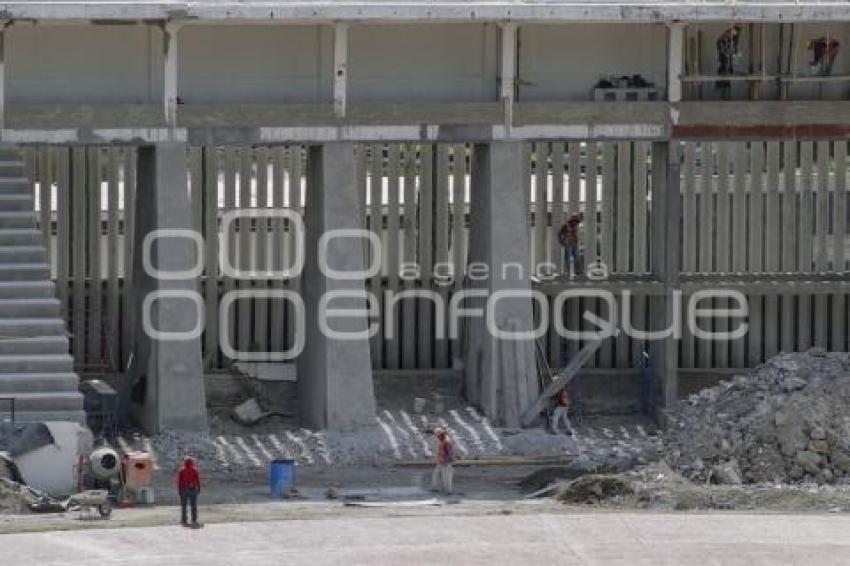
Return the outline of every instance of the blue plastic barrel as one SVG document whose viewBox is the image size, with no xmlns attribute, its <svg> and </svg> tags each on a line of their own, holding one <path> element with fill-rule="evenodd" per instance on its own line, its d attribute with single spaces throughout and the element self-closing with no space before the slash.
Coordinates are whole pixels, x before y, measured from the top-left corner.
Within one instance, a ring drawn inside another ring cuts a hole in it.
<svg viewBox="0 0 850 566">
<path fill-rule="evenodd" d="M 295 461 L 290 459 L 276 459 L 271 462 L 270 469 L 270 485 L 271 497 L 281 499 L 294 487 L 295 481 Z"/>
</svg>

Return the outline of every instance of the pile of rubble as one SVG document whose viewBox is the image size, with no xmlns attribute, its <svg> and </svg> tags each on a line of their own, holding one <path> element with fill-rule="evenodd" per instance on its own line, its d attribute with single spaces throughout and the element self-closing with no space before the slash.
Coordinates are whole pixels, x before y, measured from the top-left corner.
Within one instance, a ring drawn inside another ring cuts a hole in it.
<svg viewBox="0 0 850 566">
<path fill-rule="evenodd" d="M 681 401 L 669 414 L 669 427 L 664 439 L 664 450 L 667 461 L 685 477 L 692 480 L 725 484 L 813 481 L 820 483 L 850 483 L 850 353 L 828 353 L 813 349 L 806 353 L 780 354 L 745 375 L 739 375 Z"/>
</svg>

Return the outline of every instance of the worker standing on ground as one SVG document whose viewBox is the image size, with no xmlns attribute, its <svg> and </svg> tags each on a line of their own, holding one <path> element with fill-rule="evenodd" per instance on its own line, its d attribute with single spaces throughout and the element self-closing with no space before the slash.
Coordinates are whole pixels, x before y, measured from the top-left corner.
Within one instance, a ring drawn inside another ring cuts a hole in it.
<svg viewBox="0 0 850 566">
<path fill-rule="evenodd" d="M 453 474 L 453 464 L 457 459 L 452 442 L 448 434 L 444 429 L 438 427 L 433 430 L 438 442 L 437 457 L 437 463 L 433 471 L 432 482 L 433 488 L 447 494 L 452 494 Z"/>
<path fill-rule="evenodd" d="M 562 420 L 568 435 L 573 435 L 573 431 L 568 415 L 571 402 L 567 389 L 563 386 L 556 394 L 554 398 L 555 406 L 551 418 L 551 429 L 554 434 L 558 434 L 560 429 L 559 424 Z"/>
<path fill-rule="evenodd" d="M 571 215 L 568 219 L 562 226 L 558 234 L 559 240 L 565 251 L 565 258 L 566 266 L 571 277 L 574 277 L 576 273 L 580 272 L 581 268 L 579 264 L 580 257 L 579 248 L 579 227 L 583 220 L 583 213 L 579 212 Z"/>
<path fill-rule="evenodd" d="M 198 520 L 197 500 L 201 489 L 201 484 L 200 475 L 194 465 L 194 460 L 187 456 L 184 460 L 177 477 L 178 489 L 181 507 L 181 524 L 185 527 L 199 528 L 201 526 Z M 188 522 L 187 511 L 187 505 L 191 510 L 191 524 Z"/>
</svg>

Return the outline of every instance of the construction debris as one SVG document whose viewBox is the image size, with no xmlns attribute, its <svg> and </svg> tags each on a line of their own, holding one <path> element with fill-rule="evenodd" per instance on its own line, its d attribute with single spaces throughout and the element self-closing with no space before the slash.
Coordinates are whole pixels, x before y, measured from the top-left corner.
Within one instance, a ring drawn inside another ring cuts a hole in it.
<svg viewBox="0 0 850 566">
<path fill-rule="evenodd" d="M 815 349 L 805 353 L 782 354 L 744 375 L 739 375 L 681 401 L 669 415 L 669 428 L 663 441 L 667 460 L 687 478 L 699 482 L 711 481 L 728 484 L 744 483 L 813 481 L 827 483 L 850 478 L 850 415 L 846 409 L 850 404 L 850 353 L 825 353 Z"/>
<path fill-rule="evenodd" d="M 588 474 L 567 483 L 557 490 L 555 497 L 558 501 L 574 504 L 578 503 L 595 504 L 605 501 L 626 496 L 633 496 L 635 491 L 631 482 L 620 475 L 606 474 Z"/>
</svg>

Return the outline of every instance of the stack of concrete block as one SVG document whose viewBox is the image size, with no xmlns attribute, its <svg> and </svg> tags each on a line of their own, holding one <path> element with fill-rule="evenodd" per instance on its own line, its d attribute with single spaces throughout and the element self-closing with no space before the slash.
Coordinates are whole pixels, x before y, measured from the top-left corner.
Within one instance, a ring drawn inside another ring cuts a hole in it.
<svg viewBox="0 0 850 566">
<path fill-rule="evenodd" d="M 11 418 L 11 399 L 14 399 L 16 422 L 26 422 L 50 420 L 84 422 L 83 399 L 78 390 L 78 376 L 74 373 L 65 324 L 61 316 L 61 306 L 50 278 L 42 232 L 38 229 L 30 183 L 24 176 L 24 164 L 16 148 L 0 147 L 0 421 Z"/>
</svg>

